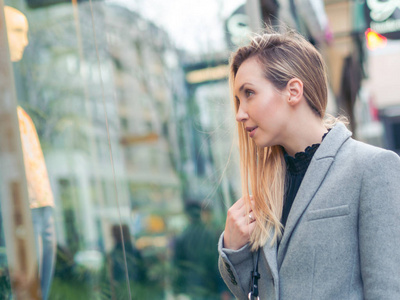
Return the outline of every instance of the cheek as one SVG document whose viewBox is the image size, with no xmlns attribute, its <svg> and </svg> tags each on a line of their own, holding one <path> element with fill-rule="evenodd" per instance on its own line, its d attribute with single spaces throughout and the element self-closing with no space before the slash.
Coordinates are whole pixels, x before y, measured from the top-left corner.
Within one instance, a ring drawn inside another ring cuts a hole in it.
<svg viewBox="0 0 400 300">
<path fill-rule="evenodd" d="M 280 102 L 275 99 L 269 99 L 267 100 L 262 102 L 255 110 L 255 112 L 259 118 L 260 116 L 261 120 L 263 120 L 268 122 L 268 120 L 274 120 L 281 114 L 282 108 Z"/>
<path fill-rule="evenodd" d="M 18 37 L 17 37 L 14 35 L 10 35 L 8 39 L 9 45 L 10 48 L 15 49 L 17 48 L 18 42 Z"/>
</svg>

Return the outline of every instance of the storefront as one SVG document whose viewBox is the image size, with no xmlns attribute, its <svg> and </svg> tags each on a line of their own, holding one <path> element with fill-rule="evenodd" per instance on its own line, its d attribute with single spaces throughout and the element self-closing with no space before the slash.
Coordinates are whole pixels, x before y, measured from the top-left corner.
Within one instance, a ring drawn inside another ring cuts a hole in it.
<svg viewBox="0 0 400 300">
<path fill-rule="evenodd" d="M 0 226 L 0 299 L 172 299 L 194 295 L 209 299 L 219 299 L 223 295 L 230 297 L 218 274 L 216 243 L 223 228 L 226 211 L 239 193 L 237 165 L 226 158 L 236 154 L 230 142 L 234 129 L 234 120 L 229 101 L 227 75 L 221 75 L 195 91 L 190 87 L 185 66 L 228 58 L 229 52 L 227 43 L 207 48 L 199 41 L 199 53 L 194 53 L 177 44 L 171 34 L 139 7 L 125 7 L 121 1 L 40 1 L 11 0 L 1 1 L 0 48 L 0 112 L 1 213 Z M 228 1 L 220 7 L 209 5 L 209 15 L 221 17 L 216 23 L 223 39 L 224 20 L 244 1 Z M 185 237 L 194 227 L 203 236 L 193 241 L 202 252 L 194 255 L 208 258 L 188 267 L 194 260 L 184 253 Z M 157 15 L 163 15 L 165 8 L 154 1 L 153 9 Z M 193 14 L 190 18 L 201 25 L 204 17 Z M 176 7 L 182 7 L 182 1 L 177 1 Z"/>
</svg>

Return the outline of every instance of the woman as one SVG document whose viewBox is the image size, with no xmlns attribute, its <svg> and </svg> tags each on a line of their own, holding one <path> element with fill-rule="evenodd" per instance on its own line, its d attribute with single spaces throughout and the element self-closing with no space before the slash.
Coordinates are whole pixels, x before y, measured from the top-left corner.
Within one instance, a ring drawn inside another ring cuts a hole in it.
<svg viewBox="0 0 400 300">
<path fill-rule="evenodd" d="M 233 294 L 239 299 L 248 299 L 250 291 L 261 299 L 400 299 L 400 159 L 395 153 L 354 141 L 343 123 L 337 120 L 328 122 L 325 116 L 327 100 L 327 82 L 324 65 L 321 56 L 315 48 L 301 36 L 293 32 L 281 34 L 264 34 L 253 39 L 250 44 L 237 50 L 231 58 L 231 82 L 238 124 L 243 196 L 228 211 L 225 230 L 219 241 L 219 266 L 221 274 Z"/>
</svg>

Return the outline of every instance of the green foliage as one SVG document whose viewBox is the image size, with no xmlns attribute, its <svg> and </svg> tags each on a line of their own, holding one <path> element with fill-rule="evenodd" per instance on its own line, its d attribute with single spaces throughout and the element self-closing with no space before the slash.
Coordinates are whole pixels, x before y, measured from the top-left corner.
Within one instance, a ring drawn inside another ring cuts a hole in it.
<svg viewBox="0 0 400 300">
<path fill-rule="evenodd" d="M 5 268 L 0 267 L 0 299 L 9 299 L 11 296 L 11 288 L 9 274 L 7 269 Z"/>
<path fill-rule="evenodd" d="M 83 282 L 79 282 L 79 280 L 67 280 L 58 278 L 54 278 L 50 294 L 49 299 L 55 300 L 74 299 L 78 300 L 83 299 L 81 300 L 88 299 L 94 299 L 92 293 L 91 289 Z"/>
</svg>

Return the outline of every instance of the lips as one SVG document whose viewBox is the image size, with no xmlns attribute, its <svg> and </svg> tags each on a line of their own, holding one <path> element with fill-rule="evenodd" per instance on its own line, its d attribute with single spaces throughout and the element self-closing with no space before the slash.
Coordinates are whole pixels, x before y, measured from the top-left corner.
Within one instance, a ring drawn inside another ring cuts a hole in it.
<svg viewBox="0 0 400 300">
<path fill-rule="evenodd" d="M 249 133 L 249 136 L 252 138 L 254 136 L 255 132 L 258 127 L 259 126 L 255 126 L 253 127 L 246 127 L 246 131 L 250 132 Z"/>
</svg>

